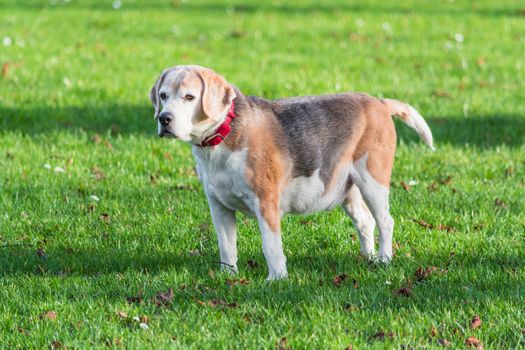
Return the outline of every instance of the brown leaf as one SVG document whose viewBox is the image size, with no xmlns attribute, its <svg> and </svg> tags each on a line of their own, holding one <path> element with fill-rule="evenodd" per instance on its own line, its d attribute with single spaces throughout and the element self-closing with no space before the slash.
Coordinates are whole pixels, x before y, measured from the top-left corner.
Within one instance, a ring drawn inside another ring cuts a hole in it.
<svg viewBox="0 0 525 350">
<path fill-rule="evenodd" d="M 401 296 L 410 297 L 412 294 L 412 290 L 411 286 L 407 286 L 409 285 L 402 287 L 397 290 L 396 293 L 396 294 Z"/>
<path fill-rule="evenodd" d="M 341 273 L 343 274 L 336 275 L 333 279 L 333 284 L 335 287 L 339 287 L 344 280 L 348 277 L 346 273 Z"/>
<path fill-rule="evenodd" d="M 508 167 L 505 171 L 505 175 L 508 177 L 512 175 L 513 173 L 513 169 L 512 167 Z"/>
<path fill-rule="evenodd" d="M 36 252 L 36 253 L 40 258 L 45 259 L 46 257 L 46 253 L 44 249 L 42 248 L 38 248 Z"/>
<path fill-rule="evenodd" d="M 163 155 L 165 159 L 170 161 L 174 159 L 173 158 L 171 154 L 167 152 L 166 151 Z"/>
<path fill-rule="evenodd" d="M 345 349 L 346 350 L 353 350 L 353 346 L 352 345 L 348 345 Z"/>
<path fill-rule="evenodd" d="M 49 310 L 51 311 L 47 311 L 42 314 L 41 314 L 39 318 L 42 319 L 56 320 L 57 316 L 56 312 Z"/>
<path fill-rule="evenodd" d="M 94 135 L 93 135 L 91 139 L 93 143 L 98 144 L 100 143 L 101 139 L 100 135 L 96 134 Z"/>
<path fill-rule="evenodd" d="M 496 198 L 494 204 L 495 202 L 495 205 L 501 208 L 507 208 L 508 206 L 509 205 L 502 200 L 498 198 Z"/>
<path fill-rule="evenodd" d="M 143 302 L 142 290 L 139 290 L 138 295 L 139 296 L 131 296 L 126 298 L 126 301 L 131 304 L 139 304 Z"/>
<path fill-rule="evenodd" d="M 359 287 L 359 282 L 355 279 L 353 279 L 353 288 L 355 289 L 359 289 L 360 285 Z"/>
<path fill-rule="evenodd" d="M 395 338 L 394 337 L 394 333 L 392 332 L 384 333 L 386 332 L 380 331 L 371 336 L 371 339 L 376 340 L 383 341 L 387 337 L 391 339 Z"/>
<path fill-rule="evenodd" d="M 168 291 L 164 292 L 160 292 L 153 297 L 152 300 L 155 305 L 159 307 L 164 306 L 166 306 L 172 302 L 174 297 L 174 292 L 172 288 L 169 288 Z"/>
<path fill-rule="evenodd" d="M 445 178 L 440 180 L 440 184 L 445 186 L 450 184 L 452 180 L 452 177 L 450 175 Z"/>
<path fill-rule="evenodd" d="M 101 213 L 100 218 L 103 222 L 108 223 L 110 222 L 110 217 L 108 213 Z"/>
<path fill-rule="evenodd" d="M 113 146 L 107 139 L 106 141 L 105 139 L 104 144 L 106 147 L 106 148 L 111 150 L 112 148 L 113 150 Z"/>
<path fill-rule="evenodd" d="M 425 280 L 433 274 L 437 272 L 438 271 L 438 267 L 434 266 L 426 267 L 428 268 L 422 268 L 421 266 L 414 272 L 414 276 L 415 282 L 420 282 Z"/>
<path fill-rule="evenodd" d="M 215 307 L 221 306 L 229 308 L 237 308 L 238 306 L 238 304 L 236 302 L 228 303 L 226 301 L 218 299 L 213 299 L 208 302 L 209 303 L 207 304 L 213 308 L 217 308 Z"/>
<path fill-rule="evenodd" d="M 486 63 L 486 59 L 485 61 L 484 57 L 480 57 L 476 60 L 476 64 L 479 66 L 484 66 Z"/>
<path fill-rule="evenodd" d="M 470 327 L 471 329 L 475 329 L 479 328 L 482 324 L 482 323 L 481 319 L 479 315 L 475 315 L 471 321 L 470 323 Z"/>
<path fill-rule="evenodd" d="M 276 345 L 276 349 L 279 350 L 290 350 L 291 348 L 292 347 L 287 347 L 287 339 L 286 337 L 282 337 Z"/>
<path fill-rule="evenodd" d="M 439 339 L 438 342 L 441 346 L 445 347 L 449 347 L 451 344 L 451 342 L 446 339 L 442 338 L 444 339 Z"/>
<path fill-rule="evenodd" d="M 436 182 L 432 182 L 427 188 L 429 192 L 430 191 L 432 192 L 436 190 L 438 185 L 437 184 Z"/>
<path fill-rule="evenodd" d="M 449 92 L 441 90 L 436 90 L 431 94 L 436 97 L 446 98 L 450 98 L 451 96 L 451 94 Z"/>
<path fill-rule="evenodd" d="M 437 331 L 436 328 L 432 327 L 430 330 L 430 335 L 431 337 L 435 337 L 437 335 Z"/>
<path fill-rule="evenodd" d="M 226 279 L 226 285 L 230 286 L 231 287 L 235 285 L 249 285 L 249 281 L 243 278 L 239 279 Z"/>
<path fill-rule="evenodd" d="M 440 224 L 436 226 L 433 224 L 432 224 L 420 219 L 416 219 L 412 218 L 411 220 L 416 223 L 423 227 L 430 229 L 436 229 L 444 231 L 447 231 L 448 233 L 456 231 L 455 230 L 455 228 L 449 226 L 444 224 Z"/>
<path fill-rule="evenodd" d="M 99 167 L 95 166 L 91 169 L 91 173 L 94 178 L 98 180 L 104 179 L 105 177 L 105 175 L 103 171 Z"/>
<path fill-rule="evenodd" d="M 257 268 L 258 267 L 258 263 L 254 260 L 248 260 L 247 262 L 248 268 L 249 270 L 253 270 Z"/>
<path fill-rule="evenodd" d="M 54 349 L 59 349 L 63 348 L 63 346 L 62 342 L 58 341 L 59 340 L 55 340 L 51 342 L 51 348 Z"/>
<path fill-rule="evenodd" d="M 412 186 L 410 186 L 403 181 L 401 181 L 400 184 L 407 192 L 410 191 L 411 187 Z"/>
<path fill-rule="evenodd" d="M 2 76 L 7 77 L 7 76 L 9 72 L 10 67 L 10 63 L 8 62 L 7 62 L 2 65 Z"/>
<path fill-rule="evenodd" d="M 476 338 L 471 336 L 466 339 L 465 343 L 467 346 L 471 346 L 477 348 L 475 349 L 482 350 L 483 348 L 483 344 Z"/>
<path fill-rule="evenodd" d="M 128 313 L 124 311 L 117 311 L 117 316 L 123 319 L 129 318 L 128 317 Z"/>
</svg>

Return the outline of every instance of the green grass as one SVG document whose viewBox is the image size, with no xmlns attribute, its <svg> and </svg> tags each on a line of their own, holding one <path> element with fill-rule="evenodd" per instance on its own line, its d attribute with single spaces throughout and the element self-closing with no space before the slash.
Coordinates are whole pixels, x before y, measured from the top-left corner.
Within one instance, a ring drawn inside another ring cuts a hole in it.
<svg viewBox="0 0 525 350">
<path fill-rule="evenodd" d="M 463 348 L 469 335 L 478 338 L 486 349 L 525 348 L 525 106 L 524 11 L 518 1 L 348 1 L 276 0 L 262 3 L 233 1 L 124 1 L 120 10 L 113 10 L 111 1 L 0 1 L 0 63 L 5 66 L 0 83 L 0 348 L 41 348 L 62 345 L 68 348 L 103 348 L 120 343 L 124 348 L 274 348 L 284 336 L 290 348 L 416 348 L 440 347 L 439 339 L 448 339 L 454 348 Z M 228 277 L 219 272 L 217 245 L 203 191 L 194 174 L 190 146 L 156 137 L 152 109 L 146 95 L 163 67 L 193 63 L 212 67 L 247 93 L 271 98 L 352 90 L 409 101 L 425 116 L 435 135 L 437 152 L 431 153 L 402 123 L 397 125 L 400 137 L 392 183 L 391 210 L 396 221 L 394 262 L 388 266 L 371 265 L 359 257 L 359 245 L 355 230 L 341 209 L 308 217 L 286 217 L 282 225 L 290 278 L 270 285 L 255 221 L 239 216 L 239 276 L 250 284 L 227 286 Z M 157 307 L 150 297 L 173 287 L 174 300 L 165 307 Z M 413 274 L 419 266 L 440 269 L 423 282 L 417 283 Z M 424 228 L 413 219 L 454 228 L 450 231 Z M 483 325 L 473 331 L 468 325 L 475 314 L 481 317 Z M 333 277 L 344 272 L 349 276 L 338 288 L 332 284 Z M 411 281 L 412 296 L 406 297 L 395 292 Z M 125 300 L 142 292 L 144 301 L 136 305 Z M 214 299 L 237 305 L 211 307 Z M 418 182 L 407 192 L 399 183 Z M 40 316 L 48 311 L 56 312 L 56 320 Z M 147 317 L 145 330 L 134 317 Z M 382 340 L 373 335 L 381 331 L 388 335 Z M 248 269 L 248 259 L 259 265 Z"/>
</svg>

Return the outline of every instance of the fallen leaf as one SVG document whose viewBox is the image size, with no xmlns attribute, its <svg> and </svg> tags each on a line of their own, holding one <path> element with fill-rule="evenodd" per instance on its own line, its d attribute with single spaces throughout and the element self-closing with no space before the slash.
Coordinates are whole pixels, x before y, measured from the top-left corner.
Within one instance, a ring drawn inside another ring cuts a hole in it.
<svg viewBox="0 0 525 350">
<path fill-rule="evenodd" d="M 166 306 L 173 301 L 174 296 L 174 292 L 172 288 L 169 288 L 168 291 L 164 292 L 160 292 L 153 297 L 152 300 L 155 305 L 159 307 L 164 306 Z"/>
<path fill-rule="evenodd" d="M 235 285 L 249 285 L 249 281 L 243 278 L 239 279 L 226 279 L 226 285 L 230 286 L 231 287 Z"/>
<path fill-rule="evenodd" d="M 475 315 L 477 316 L 474 316 L 470 323 L 470 327 L 471 329 L 475 329 L 479 328 L 482 324 L 482 323 L 481 319 L 479 315 Z"/>
<path fill-rule="evenodd" d="M 486 64 L 486 60 L 482 57 L 480 57 L 476 60 L 476 64 L 479 66 L 484 66 Z"/>
<path fill-rule="evenodd" d="M 451 96 L 451 94 L 449 92 L 441 90 L 436 90 L 431 94 L 436 97 L 446 98 L 450 98 Z"/>
<path fill-rule="evenodd" d="M 341 273 L 343 274 L 336 275 L 333 279 L 333 284 L 335 287 L 339 287 L 344 280 L 348 277 L 346 273 Z"/>
<path fill-rule="evenodd" d="M 436 328 L 432 327 L 430 330 L 430 335 L 431 337 L 435 337 L 437 335 L 437 331 Z"/>
<path fill-rule="evenodd" d="M 355 279 L 353 279 L 353 288 L 355 289 L 359 289 L 360 285 L 359 287 L 359 282 Z"/>
<path fill-rule="evenodd" d="M 401 296 L 410 297 L 412 294 L 412 290 L 411 286 L 407 285 L 407 286 L 402 287 L 397 290 L 396 293 L 396 294 Z"/>
<path fill-rule="evenodd" d="M 446 339 L 439 339 L 438 342 L 441 346 L 445 347 L 449 347 L 451 344 L 451 342 Z"/>
<path fill-rule="evenodd" d="M 452 175 L 451 177 L 450 175 L 445 178 L 440 180 L 440 184 L 445 186 L 450 184 L 452 180 Z"/>
<path fill-rule="evenodd" d="M 44 249 L 42 248 L 38 248 L 36 252 L 36 253 L 40 258 L 45 259 L 46 257 L 46 253 Z"/>
<path fill-rule="evenodd" d="M 57 340 L 51 342 L 51 348 L 54 349 L 59 349 L 63 348 L 63 346 L 62 342 L 61 342 Z"/>
<path fill-rule="evenodd" d="M 353 346 L 352 345 L 348 345 L 345 349 L 346 350 L 353 350 Z"/>
<path fill-rule="evenodd" d="M 219 306 L 221 306 L 229 308 L 234 308 L 238 307 L 238 304 L 236 302 L 228 303 L 226 301 L 218 299 L 213 299 L 208 302 L 208 305 L 212 307 L 212 308 L 216 308 Z"/>
<path fill-rule="evenodd" d="M 476 338 L 471 336 L 472 337 L 468 337 L 465 342 L 466 345 L 469 346 L 475 347 L 476 349 L 481 350 L 483 349 L 483 346 L 481 342 Z"/>
<path fill-rule="evenodd" d="M 100 135 L 96 134 L 94 135 L 93 135 L 91 139 L 93 143 L 97 144 L 100 143 L 101 139 Z"/>
<path fill-rule="evenodd" d="M 107 139 L 106 141 L 105 139 L 104 144 L 106 147 L 106 148 L 111 150 L 112 148 L 113 150 L 113 146 Z"/>
<path fill-rule="evenodd" d="M 7 62 L 2 65 L 2 76 L 7 77 L 10 67 L 10 63 Z"/>
<path fill-rule="evenodd" d="M 501 208 L 506 208 L 508 207 L 507 203 L 506 203 L 502 200 L 498 198 L 496 198 L 494 202 L 496 206 L 500 207 Z"/>
<path fill-rule="evenodd" d="M 456 231 L 455 230 L 455 228 L 448 226 L 444 224 L 440 224 L 436 226 L 432 224 L 420 219 L 416 219 L 412 218 L 411 220 L 416 223 L 423 227 L 430 229 L 436 229 L 444 231 L 447 231 L 448 233 Z"/>
<path fill-rule="evenodd" d="M 403 181 L 401 181 L 400 184 L 407 192 L 410 191 L 411 187 L 412 186 L 410 186 Z"/>
<path fill-rule="evenodd" d="M 276 345 L 276 349 L 279 350 L 290 350 L 291 348 L 292 347 L 287 347 L 287 339 L 286 337 L 282 337 Z"/>
<path fill-rule="evenodd" d="M 39 318 L 42 319 L 56 320 L 57 316 L 56 312 L 49 310 L 51 311 L 47 311 L 42 314 L 41 314 Z"/>
<path fill-rule="evenodd" d="M 384 333 L 386 332 L 380 331 L 371 336 L 371 339 L 376 340 L 383 341 L 387 337 L 391 339 L 395 338 L 394 337 L 394 333 L 392 332 Z"/>
<path fill-rule="evenodd" d="M 513 173 L 513 169 L 512 167 L 508 167 L 505 171 L 505 175 L 508 177 L 512 175 Z"/>
<path fill-rule="evenodd" d="M 108 213 L 101 213 L 100 218 L 103 222 L 108 223 L 110 222 L 110 217 Z"/>
<path fill-rule="evenodd" d="M 431 267 L 424 268 L 420 266 L 414 273 L 414 276 L 415 282 L 420 282 L 425 280 L 433 274 L 437 272 L 438 271 L 438 267 L 434 266 L 429 266 Z"/>
<path fill-rule="evenodd" d="M 139 290 L 138 295 L 139 296 L 131 296 L 126 298 L 126 301 L 129 303 L 134 304 L 138 304 L 142 303 L 143 299 L 142 292 L 142 290 Z"/>
<path fill-rule="evenodd" d="M 248 260 L 247 263 L 248 269 L 252 270 L 258 267 L 258 263 L 254 260 Z"/>
<path fill-rule="evenodd" d="M 95 166 L 91 169 L 91 173 L 94 178 L 98 180 L 104 179 L 105 177 L 105 175 L 103 171 L 99 167 Z"/>
<path fill-rule="evenodd" d="M 166 151 L 163 155 L 165 159 L 170 161 L 174 159 L 173 158 L 171 154 L 167 152 Z"/>
<path fill-rule="evenodd" d="M 128 317 L 128 316 L 127 312 L 123 311 L 117 311 L 117 316 L 123 319 L 129 318 Z"/>
</svg>

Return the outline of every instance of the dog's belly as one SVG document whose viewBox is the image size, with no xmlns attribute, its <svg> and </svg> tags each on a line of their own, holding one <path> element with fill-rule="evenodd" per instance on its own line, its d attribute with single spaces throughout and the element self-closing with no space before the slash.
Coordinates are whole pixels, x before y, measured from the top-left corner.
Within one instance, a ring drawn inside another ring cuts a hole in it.
<svg viewBox="0 0 525 350">
<path fill-rule="evenodd" d="M 338 175 L 330 189 L 326 191 L 326 186 L 319 175 L 319 168 L 311 176 L 307 177 L 302 176 L 293 179 L 283 191 L 280 200 L 281 213 L 309 214 L 320 211 L 333 209 L 344 201 L 346 197 L 346 193 L 348 189 L 349 181 L 348 169 L 346 169 Z"/>
</svg>

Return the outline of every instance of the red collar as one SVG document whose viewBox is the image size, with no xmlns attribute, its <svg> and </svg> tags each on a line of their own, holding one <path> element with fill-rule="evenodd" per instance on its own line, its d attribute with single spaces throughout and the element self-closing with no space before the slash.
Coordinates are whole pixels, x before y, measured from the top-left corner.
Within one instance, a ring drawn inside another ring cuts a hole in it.
<svg viewBox="0 0 525 350">
<path fill-rule="evenodd" d="M 231 131 L 231 123 L 236 116 L 234 111 L 235 105 L 234 101 L 232 100 L 231 106 L 229 111 L 224 121 L 218 128 L 215 133 L 203 140 L 199 146 L 203 148 L 209 147 L 211 146 L 215 146 L 221 143 L 227 136 Z"/>
</svg>

